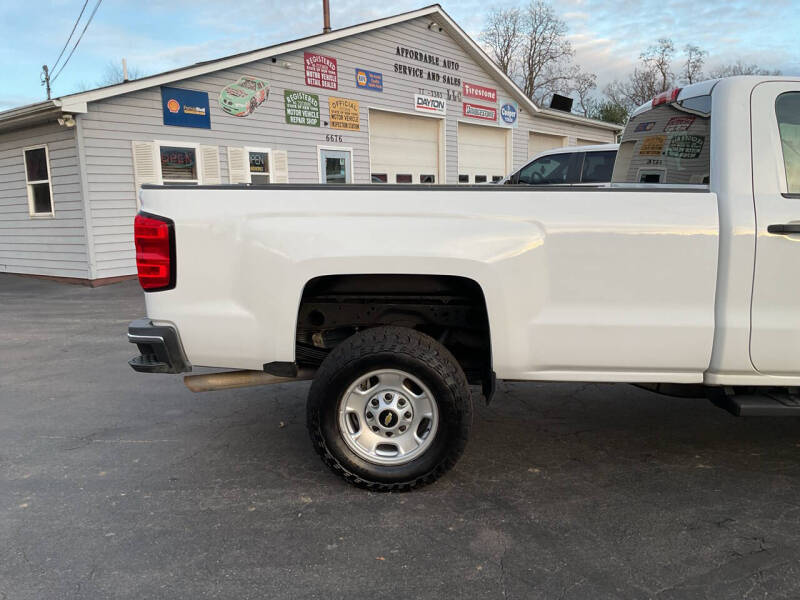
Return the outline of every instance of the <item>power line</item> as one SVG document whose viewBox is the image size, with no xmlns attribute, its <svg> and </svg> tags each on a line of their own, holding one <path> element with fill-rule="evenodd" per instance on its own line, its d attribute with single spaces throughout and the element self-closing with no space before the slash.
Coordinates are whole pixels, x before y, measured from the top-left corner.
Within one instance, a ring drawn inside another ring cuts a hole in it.
<svg viewBox="0 0 800 600">
<path fill-rule="evenodd" d="M 93 18 L 100 5 L 103 0 L 98 0 L 93 9 L 80 35 L 76 41 L 73 47 L 66 59 L 52 79 L 51 82 L 55 82 L 55 81 L 69 61 L 81 40 Z"/>
<path fill-rule="evenodd" d="M 84 13 L 86 7 L 88 3 L 88 0 L 85 0 L 79 15 L 74 24 L 70 34 L 65 43 L 56 61 L 51 65 L 50 70 L 52 70 L 56 68 L 74 34 L 75 31 Z"/>
</svg>

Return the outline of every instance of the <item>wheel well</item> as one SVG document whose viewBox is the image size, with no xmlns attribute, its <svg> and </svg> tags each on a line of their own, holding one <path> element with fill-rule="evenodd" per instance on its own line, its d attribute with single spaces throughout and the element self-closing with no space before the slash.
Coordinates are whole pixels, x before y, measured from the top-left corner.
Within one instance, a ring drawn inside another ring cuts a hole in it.
<svg viewBox="0 0 800 600">
<path fill-rule="evenodd" d="M 391 325 L 407 327 L 426 333 L 441 343 L 451 351 L 462 367 L 471 383 L 493 383 L 489 324 L 485 299 L 480 285 L 473 280 L 458 276 L 377 274 L 373 275 L 337 275 L 314 278 L 307 283 L 304 289 L 298 313 L 296 335 L 296 361 L 298 366 L 316 368 L 334 347 L 358 331 L 373 327 Z"/>
</svg>

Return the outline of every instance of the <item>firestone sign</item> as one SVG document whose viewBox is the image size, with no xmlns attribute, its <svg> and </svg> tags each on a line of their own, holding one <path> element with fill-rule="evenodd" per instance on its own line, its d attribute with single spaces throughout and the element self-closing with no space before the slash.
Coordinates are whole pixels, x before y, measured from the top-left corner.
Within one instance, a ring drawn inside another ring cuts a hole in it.
<svg viewBox="0 0 800 600">
<path fill-rule="evenodd" d="M 415 94 L 415 110 L 422 112 L 442 115 L 446 114 L 446 102 L 444 99 L 420 94 Z"/>
<path fill-rule="evenodd" d="M 462 88 L 463 96 L 467 98 L 473 98 L 493 103 L 497 103 L 497 89 L 486 87 L 469 83 L 463 81 Z"/>
<path fill-rule="evenodd" d="M 497 121 L 497 109 L 494 107 L 490 107 L 464 102 L 463 105 L 463 116 L 482 120 Z"/>
<path fill-rule="evenodd" d="M 338 71 L 336 58 L 306 52 L 304 53 L 305 81 L 306 85 L 316 87 L 332 90 L 338 90 Z"/>
</svg>

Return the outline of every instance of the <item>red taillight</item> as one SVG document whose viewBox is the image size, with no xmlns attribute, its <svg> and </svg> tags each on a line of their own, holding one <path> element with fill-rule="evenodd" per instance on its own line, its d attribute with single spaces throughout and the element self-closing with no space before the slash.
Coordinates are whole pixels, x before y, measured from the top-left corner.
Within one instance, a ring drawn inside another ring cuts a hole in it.
<svg viewBox="0 0 800 600">
<path fill-rule="evenodd" d="M 672 89 L 668 90 L 657 95 L 652 101 L 652 107 L 655 107 L 661 104 L 664 104 L 676 101 L 682 89 L 682 88 L 677 87 Z"/>
<path fill-rule="evenodd" d="M 174 288 L 174 277 L 175 269 L 173 253 L 174 249 L 173 226 L 172 221 L 161 217 L 142 214 L 137 214 L 134 223 L 134 236 L 136 251 L 136 259 L 138 275 L 141 287 L 146 291 L 153 291 Z"/>
</svg>

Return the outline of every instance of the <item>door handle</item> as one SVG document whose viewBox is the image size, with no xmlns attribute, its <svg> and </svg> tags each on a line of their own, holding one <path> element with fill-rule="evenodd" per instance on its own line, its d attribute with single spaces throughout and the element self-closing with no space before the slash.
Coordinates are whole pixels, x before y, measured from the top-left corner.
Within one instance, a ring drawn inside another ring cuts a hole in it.
<svg viewBox="0 0 800 600">
<path fill-rule="evenodd" d="M 776 224 L 768 225 L 767 229 L 768 233 L 775 234 L 780 234 L 784 235 L 793 234 L 800 234 L 800 223 L 789 223 L 787 224 Z"/>
</svg>

